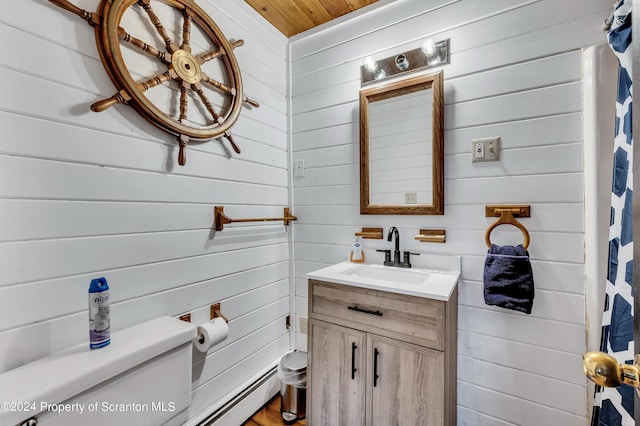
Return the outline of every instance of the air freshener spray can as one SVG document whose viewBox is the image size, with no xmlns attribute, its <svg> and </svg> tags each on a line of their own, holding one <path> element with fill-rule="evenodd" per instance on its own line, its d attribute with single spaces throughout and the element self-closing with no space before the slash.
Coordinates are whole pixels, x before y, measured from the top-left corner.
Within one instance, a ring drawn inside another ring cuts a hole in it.
<svg viewBox="0 0 640 426">
<path fill-rule="evenodd" d="M 106 279 L 103 277 L 92 280 L 88 291 L 89 301 L 89 320 L 90 348 L 93 349 L 103 347 L 109 345 L 110 341 L 110 304 L 109 287 Z"/>
</svg>

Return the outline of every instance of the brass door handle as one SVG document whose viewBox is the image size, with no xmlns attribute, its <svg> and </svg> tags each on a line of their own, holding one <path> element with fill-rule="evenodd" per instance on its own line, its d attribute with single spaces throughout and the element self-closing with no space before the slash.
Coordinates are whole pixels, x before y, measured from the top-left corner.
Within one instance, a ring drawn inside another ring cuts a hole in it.
<svg viewBox="0 0 640 426">
<path fill-rule="evenodd" d="M 583 368 L 586 376 L 598 385 L 606 387 L 617 387 L 624 383 L 636 388 L 640 388 L 640 355 L 636 355 L 634 361 L 634 365 L 624 364 L 619 364 L 617 360 L 612 356 L 602 352 L 588 352 L 583 355 Z"/>
</svg>

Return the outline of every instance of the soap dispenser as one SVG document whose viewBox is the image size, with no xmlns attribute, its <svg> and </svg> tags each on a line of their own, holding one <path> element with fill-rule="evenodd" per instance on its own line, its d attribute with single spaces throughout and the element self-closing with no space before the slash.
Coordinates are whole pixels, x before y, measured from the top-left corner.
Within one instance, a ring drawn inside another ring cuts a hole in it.
<svg viewBox="0 0 640 426">
<path fill-rule="evenodd" d="M 362 249 L 362 245 L 357 235 L 355 235 L 352 244 L 349 260 L 354 263 L 363 263 L 365 259 L 364 253 Z M 357 228 L 356 231 L 357 233 Z"/>
</svg>

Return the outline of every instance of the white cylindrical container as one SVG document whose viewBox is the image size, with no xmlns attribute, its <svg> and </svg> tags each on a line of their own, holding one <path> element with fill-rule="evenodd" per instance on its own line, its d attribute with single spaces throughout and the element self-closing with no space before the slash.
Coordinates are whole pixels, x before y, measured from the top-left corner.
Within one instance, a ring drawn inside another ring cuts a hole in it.
<svg viewBox="0 0 640 426">
<path fill-rule="evenodd" d="M 103 277 L 92 280 L 89 289 L 89 324 L 90 346 L 91 350 L 109 345 L 110 341 L 110 300 L 109 287 L 106 279 Z"/>
</svg>

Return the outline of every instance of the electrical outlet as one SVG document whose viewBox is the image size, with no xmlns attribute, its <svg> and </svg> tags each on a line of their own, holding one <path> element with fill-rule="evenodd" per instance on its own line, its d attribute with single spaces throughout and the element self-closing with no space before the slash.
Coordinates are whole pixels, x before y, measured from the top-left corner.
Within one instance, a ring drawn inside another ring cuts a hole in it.
<svg viewBox="0 0 640 426">
<path fill-rule="evenodd" d="M 405 204 L 417 204 L 417 196 L 416 192 L 409 192 L 405 193 Z"/>
<path fill-rule="evenodd" d="M 500 137 L 489 137 L 491 138 L 473 139 L 472 142 L 472 162 L 477 162 L 498 161 L 500 158 Z"/>
<path fill-rule="evenodd" d="M 303 177 L 305 169 L 304 164 L 304 159 L 298 159 L 300 160 L 295 160 L 294 165 L 294 176 L 299 177 Z"/>
<path fill-rule="evenodd" d="M 300 333 L 305 334 L 307 334 L 308 328 L 308 318 L 306 317 L 299 317 L 299 329 Z"/>
<path fill-rule="evenodd" d="M 480 142 L 474 141 L 474 148 L 475 160 L 478 161 L 485 158 L 485 156 L 484 143 Z"/>
</svg>

